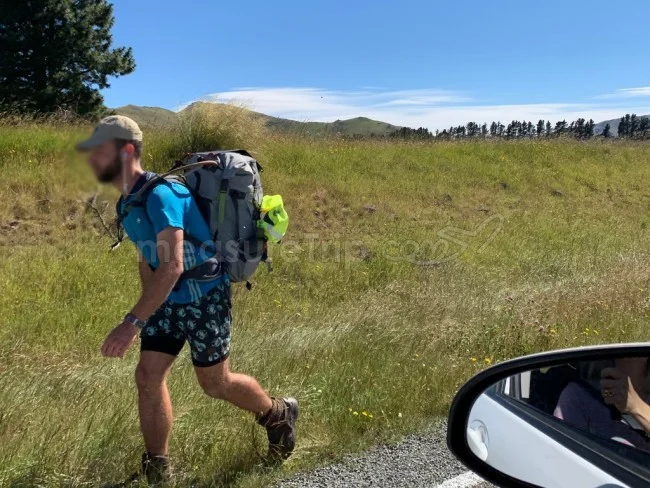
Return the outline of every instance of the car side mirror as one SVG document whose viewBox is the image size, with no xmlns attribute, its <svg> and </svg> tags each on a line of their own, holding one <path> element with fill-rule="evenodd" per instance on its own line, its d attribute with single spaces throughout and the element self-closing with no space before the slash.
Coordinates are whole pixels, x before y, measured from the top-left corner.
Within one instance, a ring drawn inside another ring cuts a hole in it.
<svg viewBox="0 0 650 488">
<path fill-rule="evenodd" d="M 495 365 L 474 376 L 460 390 L 454 399 L 449 413 L 447 439 L 448 448 L 466 466 L 485 480 L 501 486 L 524 487 L 557 487 L 590 488 L 650 486 L 650 344 L 628 344 L 571 349 L 527 356 Z"/>
</svg>

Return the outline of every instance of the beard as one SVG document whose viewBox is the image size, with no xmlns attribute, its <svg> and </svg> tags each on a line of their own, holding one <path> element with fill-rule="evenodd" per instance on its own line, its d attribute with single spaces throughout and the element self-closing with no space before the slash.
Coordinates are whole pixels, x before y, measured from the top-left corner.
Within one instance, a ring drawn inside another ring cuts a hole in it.
<svg viewBox="0 0 650 488">
<path fill-rule="evenodd" d="M 97 179 L 102 183 L 110 183 L 114 181 L 122 172 L 123 164 L 121 159 L 118 155 L 109 166 L 107 166 L 103 172 L 97 175 Z"/>
</svg>

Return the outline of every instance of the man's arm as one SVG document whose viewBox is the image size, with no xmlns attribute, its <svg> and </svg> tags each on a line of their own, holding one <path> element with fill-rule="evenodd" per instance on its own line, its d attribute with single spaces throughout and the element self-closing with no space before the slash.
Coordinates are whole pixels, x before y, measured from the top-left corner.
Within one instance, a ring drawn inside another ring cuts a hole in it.
<svg viewBox="0 0 650 488">
<path fill-rule="evenodd" d="M 139 259 L 138 263 L 139 273 L 141 285 L 143 291 L 147 283 L 151 282 L 152 277 L 153 275 L 153 271 L 146 260 L 138 248 L 138 259 Z"/>
<path fill-rule="evenodd" d="M 154 272 L 149 268 L 144 259 L 140 260 L 139 268 L 142 285 L 141 297 L 133 308 L 131 313 L 141 320 L 147 320 L 164 302 L 169 295 L 183 271 L 183 230 L 175 227 L 168 227 L 157 234 L 157 250 L 160 263 L 158 268 Z M 128 322 L 124 322 L 114 328 L 105 341 L 101 349 L 102 355 L 110 357 L 122 357 L 134 341 L 139 331 L 137 327 Z"/>
<path fill-rule="evenodd" d="M 149 274 L 140 267 L 141 277 L 144 284 L 141 296 L 131 313 L 141 320 L 147 320 L 164 302 L 171 292 L 183 271 L 183 229 L 170 227 L 161 231 L 157 236 L 157 248 L 160 264 L 156 270 L 152 271 L 147 267 Z"/>
</svg>

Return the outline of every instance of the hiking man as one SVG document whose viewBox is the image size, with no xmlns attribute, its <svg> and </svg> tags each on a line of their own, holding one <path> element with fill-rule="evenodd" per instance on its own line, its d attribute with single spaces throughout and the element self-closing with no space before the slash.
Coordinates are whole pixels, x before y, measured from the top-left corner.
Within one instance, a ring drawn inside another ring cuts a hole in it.
<svg viewBox="0 0 650 488">
<path fill-rule="evenodd" d="M 196 280 L 184 276 L 185 272 L 215 259 L 201 243 L 211 243 L 211 233 L 187 187 L 179 182 L 161 181 L 138 197 L 138 202 L 132 201 L 133 196 L 155 175 L 144 171 L 141 164 L 142 146 L 142 133 L 135 121 L 123 116 L 110 116 L 101 121 L 89 139 L 78 144 L 77 149 L 88 153 L 88 162 L 100 182 L 113 184 L 123 194 L 116 208 L 123 227 L 138 249 L 141 296 L 120 324 L 109 333 L 101 348 L 101 353 L 108 358 L 122 358 L 140 333 L 142 351 L 134 374 L 138 391 L 139 419 L 146 449 L 142 457 L 141 471 L 132 478 L 145 477 L 150 484 L 168 480 L 171 472 L 168 454 L 168 444 L 172 423 L 172 407 L 166 381 L 171 365 L 187 341 L 190 346 L 194 368 L 200 385 L 208 396 L 226 401 L 255 414 L 258 423 L 268 429 L 269 455 L 274 460 L 287 459 L 294 447 L 298 404 L 294 398 L 275 399 L 269 396 L 253 377 L 231 372 L 229 366 L 231 311 L 230 278 L 219 263 L 209 280 Z"/>
</svg>

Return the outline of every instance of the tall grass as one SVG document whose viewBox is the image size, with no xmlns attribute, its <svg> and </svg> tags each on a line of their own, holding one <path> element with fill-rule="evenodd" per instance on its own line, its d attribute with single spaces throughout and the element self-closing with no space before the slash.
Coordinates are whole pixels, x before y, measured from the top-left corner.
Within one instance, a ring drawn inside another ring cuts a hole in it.
<svg viewBox="0 0 650 488">
<path fill-rule="evenodd" d="M 254 126 L 199 112 L 173 130 L 145 133 L 145 164 L 161 170 L 186 151 L 222 147 L 252 147 L 263 156 L 265 191 L 283 194 L 293 223 L 285 245 L 273 248 L 275 271 L 258 271 L 254 292 L 236 288 L 232 360 L 234 369 L 255 375 L 274 395 L 295 394 L 302 402 L 298 452 L 281 468 L 269 471 L 259 467 L 264 438 L 249 416 L 201 394 L 185 350 L 170 376 L 176 419 L 171 447 L 180 486 L 258 486 L 375 443 L 388 441 L 421 428 L 444 413 L 458 385 L 487 364 L 530 352 L 591 343 L 646 340 L 650 304 L 648 238 L 650 179 L 650 146 L 638 143 L 605 144 L 565 141 L 419 144 L 305 139 L 267 135 Z M 105 360 L 98 355 L 101 341 L 137 297 L 139 288 L 133 250 L 129 244 L 109 254 L 110 240 L 85 201 L 98 190 L 82 161 L 69 150 L 89 128 L 42 124 L 25 127 L 0 126 L 0 194 L 6 203 L 0 209 L 0 486 L 93 486 L 125 476 L 136 467 L 142 446 L 137 424 L 133 375 L 137 350 L 122 361 Z M 113 192 L 102 188 L 97 204 L 107 218 L 111 217 Z"/>
<path fill-rule="evenodd" d="M 156 127 L 147 133 L 148 140 L 145 152 L 144 162 L 157 169 L 166 169 L 171 161 L 181 158 L 186 152 L 195 152 L 219 149 L 238 149 L 246 147 L 251 151 L 259 150 L 261 143 L 265 137 L 265 129 L 262 121 L 243 106 L 228 104 L 196 103 L 181 113 L 177 127 L 167 128 Z"/>
</svg>

